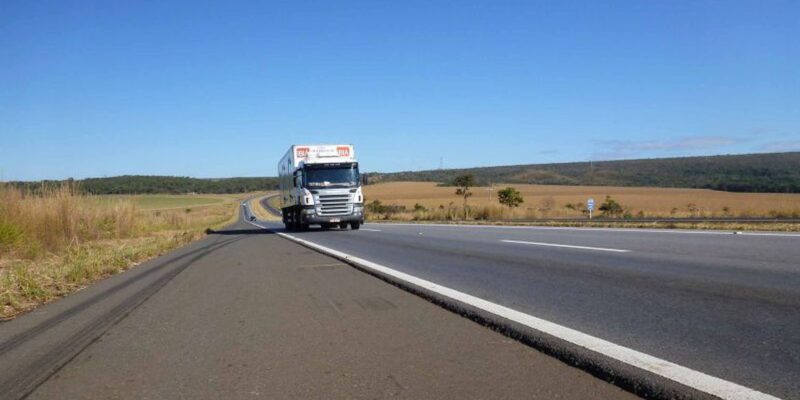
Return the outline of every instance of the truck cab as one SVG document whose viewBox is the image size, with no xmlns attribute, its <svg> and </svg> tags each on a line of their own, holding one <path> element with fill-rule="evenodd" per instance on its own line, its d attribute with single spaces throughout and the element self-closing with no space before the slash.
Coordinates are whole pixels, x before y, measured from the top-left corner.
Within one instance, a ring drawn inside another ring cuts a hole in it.
<svg viewBox="0 0 800 400">
<path fill-rule="evenodd" d="M 349 225 L 353 229 L 358 229 L 363 222 L 363 199 L 358 163 L 355 159 L 352 145 L 293 145 L 278 165 L 282 217 L 287 230 L 305 230 L 311 225 L 320 225 L 323 229 L 335 227 L 345 228 Z"/>
</svg>

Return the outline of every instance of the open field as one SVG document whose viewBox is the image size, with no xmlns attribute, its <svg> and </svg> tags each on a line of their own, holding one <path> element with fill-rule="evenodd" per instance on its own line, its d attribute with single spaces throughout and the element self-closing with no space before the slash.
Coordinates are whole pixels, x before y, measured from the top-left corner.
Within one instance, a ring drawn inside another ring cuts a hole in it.
<svg viewBox="0 0 800 400">
<path fill-rule="evenodd" d="M 221 203 L 234 196 L 217 196 L 213 197 L 205 195 L 201 197 L 193 195 L 140 195 L 138 196 L 132 196 L 132 198 L 140 209 L 149 210 L 179 208 L 193 207 L 211 205 Z"/>
<path fill-rule="evenodd" d="M 223 226 L 237 217 L 238 202 L 247 195 L 203 196 L 81 196 L 75 188 L 65 185 L 46 190 L 43 195 L 33 195 L 11 187 L 0 185 L 0 319 L 12 317 L 19 313 L 77 290 L 94 281 L 121 271 L 146 260 L 202 237 L 206 228 Z"/>
<path fill-rule="evenodd" d="M 756 193 L 736 193 L 697 189 L 596 186 L 536 185 L 520 184 L 497 184 L 490 187 L 476 187 L 472 189 L 473 194 L 468 201 L 476 217 L 479 212 L 488 213 L 490 219 L 581 217 L 587 198 L 595 198 L 597 209 L 606 196 L 610 196 L 624 207 L 626 213 L 634 217 L 800 217 L 800 194 Z M 456 217 L 461 212 L 462 198 L 454 194 L 455 187 L 441 187 L 429 182 L 393 182 L 365 186 L 364 191 L 367 204 L 377 200 L 386 205 L 404 206 L 409 211 L 395 215 L 390 219 L 415 219 L 427 219 L 435 213 L 446 215 L 450 210 Z M 524 203 L 512 211 L 500 206 L 497 200 L 497 191 L 508 186 L 518 189 L 524 198 Z M 413 212 L 415 204 L 419 204 L 426 209 Z"/>
</svg>

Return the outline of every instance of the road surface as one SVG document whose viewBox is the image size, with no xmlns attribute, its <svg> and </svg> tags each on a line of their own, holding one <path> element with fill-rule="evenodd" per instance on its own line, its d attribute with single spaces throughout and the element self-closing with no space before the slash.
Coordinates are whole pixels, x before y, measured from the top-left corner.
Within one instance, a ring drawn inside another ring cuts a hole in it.
<svg viewBox="0 0 800 400">
<path fill-rule="evenodd" d="M 800 399 L 800 234 L 737 234 L 730 232 L 524 227 L 504 227 L 369 223 L 357 231 L 345 230 L 294 232 L 290 235 L 336 250 L 526 313 L 715 377 L 782 398 Z M 282 227 L 274 222 L 258 223 L 281 233 Z"/>
<path fill-rule="evenodd" d="M 635 396 L 533 349 L 333 259 L 241 221 L 235 225 L 181 249 L 131 269 L 11 321 L 0 323 L 0 399 L 158 399 L 177 398 L 206 399 L 295 398 L 448 398 L 631 399 Z M 331 236 L 356 238 L 379 232 L 331 232 Z"/>
</svg>

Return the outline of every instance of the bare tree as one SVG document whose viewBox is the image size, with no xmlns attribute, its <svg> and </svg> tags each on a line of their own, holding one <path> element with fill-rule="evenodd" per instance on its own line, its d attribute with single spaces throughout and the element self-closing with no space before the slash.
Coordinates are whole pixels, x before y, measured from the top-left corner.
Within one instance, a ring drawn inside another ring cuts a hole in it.
<svg viewBox="0 0 800 400">
<path fill-rule="evenodd" d="M 455 194 L 463 197 L 464 219 L 467 219 L 468 213 L 468 208 L 467 199 L 473 194 L 470 190 L 470 188 L 475 186 L 475 180 L 473 174 L 464 174 L 456 177 L 453 182 L 457 188 Z"/>
</svg>

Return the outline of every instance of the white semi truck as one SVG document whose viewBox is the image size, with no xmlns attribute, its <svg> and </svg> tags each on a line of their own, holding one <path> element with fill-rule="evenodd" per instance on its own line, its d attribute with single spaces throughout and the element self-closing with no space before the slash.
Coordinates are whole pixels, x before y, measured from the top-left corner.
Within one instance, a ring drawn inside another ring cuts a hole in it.
<svg viewBox="0 0 800 400">
<path fill-rule="evenodd" d="M 292 145 L 278 164 L 278 170 L 282 217 L 287 230 L 306 230 L 311 224 L 318 224 L 324 229 L 335 227 L 358 229 L 364 220 L 363 205 L 363 197 L 358 166 L 352 145 Z"/>
</svg>

